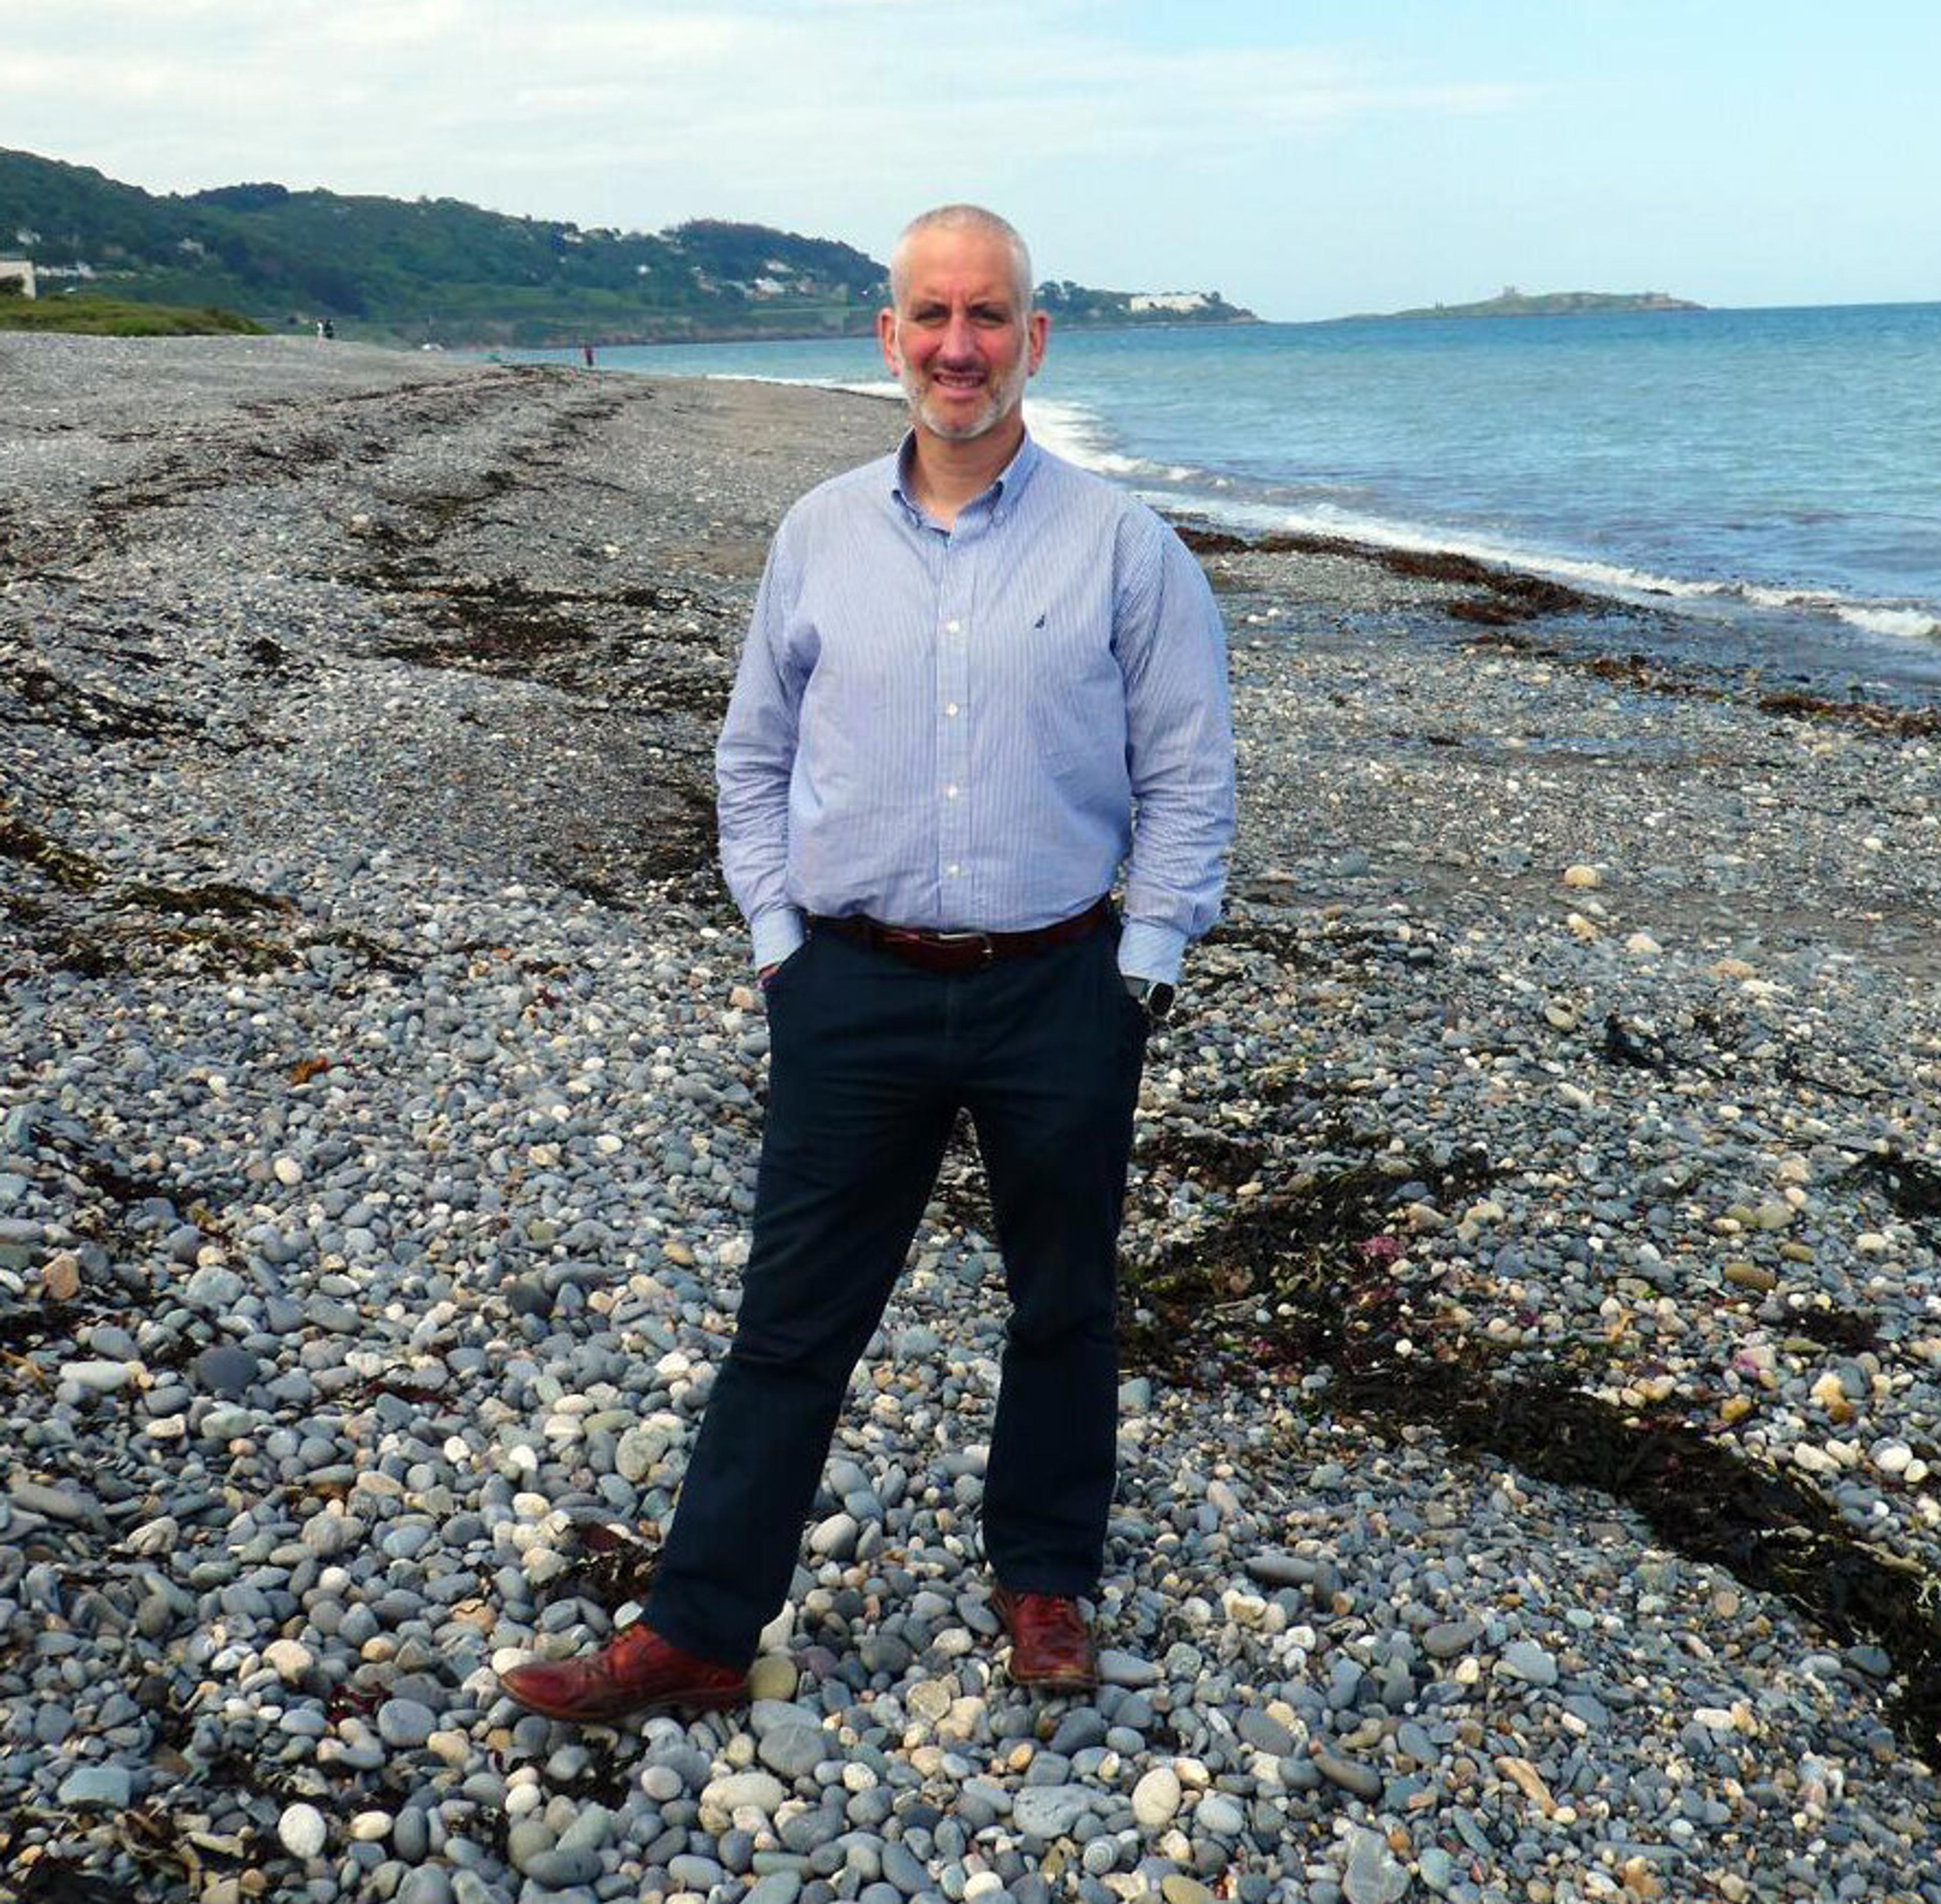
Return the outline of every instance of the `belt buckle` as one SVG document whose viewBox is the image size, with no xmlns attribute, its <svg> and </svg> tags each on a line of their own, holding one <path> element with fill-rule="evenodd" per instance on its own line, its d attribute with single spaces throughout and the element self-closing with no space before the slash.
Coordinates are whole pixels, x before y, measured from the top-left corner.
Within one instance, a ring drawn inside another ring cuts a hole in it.
<svg viewBox="0 0 1941 1904">
<path fill-rule="evenodd" d="M 995 962 L 995 946 L 991 935 L 985 932 L 974 931 L 938 932 L 931 935 L 933 942 L 953 948 L 975 947 L 981 948 L 981 955 L 976 963 L 977 969 L 986 968 Z"/>
</svg>

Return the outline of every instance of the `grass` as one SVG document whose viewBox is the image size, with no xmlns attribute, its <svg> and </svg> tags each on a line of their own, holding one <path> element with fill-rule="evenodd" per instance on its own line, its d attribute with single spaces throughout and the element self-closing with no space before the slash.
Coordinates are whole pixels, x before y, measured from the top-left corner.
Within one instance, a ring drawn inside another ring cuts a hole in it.
<svg viewBox="0 0 1941 1904">
<path fill-rule="evenodd" d="M 194 309 L 112 298 L 65 296 L 32 301 L 17 295 L 0 295 L 0 331 L 56 332 L 121 337 L 264 333 L 264 326 L 234 312 L 210 307 Z"/>
</svg>

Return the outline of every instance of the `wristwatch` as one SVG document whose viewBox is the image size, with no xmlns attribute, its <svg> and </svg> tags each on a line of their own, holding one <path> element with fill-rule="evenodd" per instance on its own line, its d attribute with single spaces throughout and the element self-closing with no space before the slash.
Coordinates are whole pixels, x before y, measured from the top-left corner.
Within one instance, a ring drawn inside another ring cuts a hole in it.
<svg viewBox="0 0 1941 1904">
<path fill-rule="evenodd" d="M 1122 975 L 1122 981 L 1129 996 L 1143 1008 L 1150 1021 L 1155 1025 L 1163 1024 L 1169 1016 L 1175 997 L 1175 987 L 1169 984 L 1132 975 Z"/>
</svg>

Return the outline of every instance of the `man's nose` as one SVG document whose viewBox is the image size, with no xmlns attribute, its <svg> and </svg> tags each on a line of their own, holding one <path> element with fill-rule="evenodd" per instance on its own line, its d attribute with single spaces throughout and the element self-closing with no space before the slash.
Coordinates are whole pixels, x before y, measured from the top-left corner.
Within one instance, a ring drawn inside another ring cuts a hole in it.
<svg viewBox="0 0 1941 1904">
<path fill-rule="evenodd" d="M 976 333 L 967 314 L 959 312 L 952 314 L 942 340 L 944 354 L 955 358 L 974 354 Z"/>
</svg>

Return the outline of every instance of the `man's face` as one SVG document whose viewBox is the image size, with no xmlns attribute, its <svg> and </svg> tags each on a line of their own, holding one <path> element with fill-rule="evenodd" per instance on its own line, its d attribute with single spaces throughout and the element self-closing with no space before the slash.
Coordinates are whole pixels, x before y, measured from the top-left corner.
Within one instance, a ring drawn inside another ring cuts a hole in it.
<svg viewBox="0 0 1941 1904">
<path fill-rule="evenodd" d="M 885 360 L 905 390 L 917 427 L 943 441 L 964 442 L 981 437 L 1016 417 L 1021 407 L 1026 383 L 1042 360 L 1049 324 L 1044 313 L 1028 313 L 1019 298 L 1010 249 L 1001 239 L 977 231 L 939 228 L 919 232 L 905 250 L 903 290 L 896 308 L 881 314 L 878 330 Z"/>
</svg>

